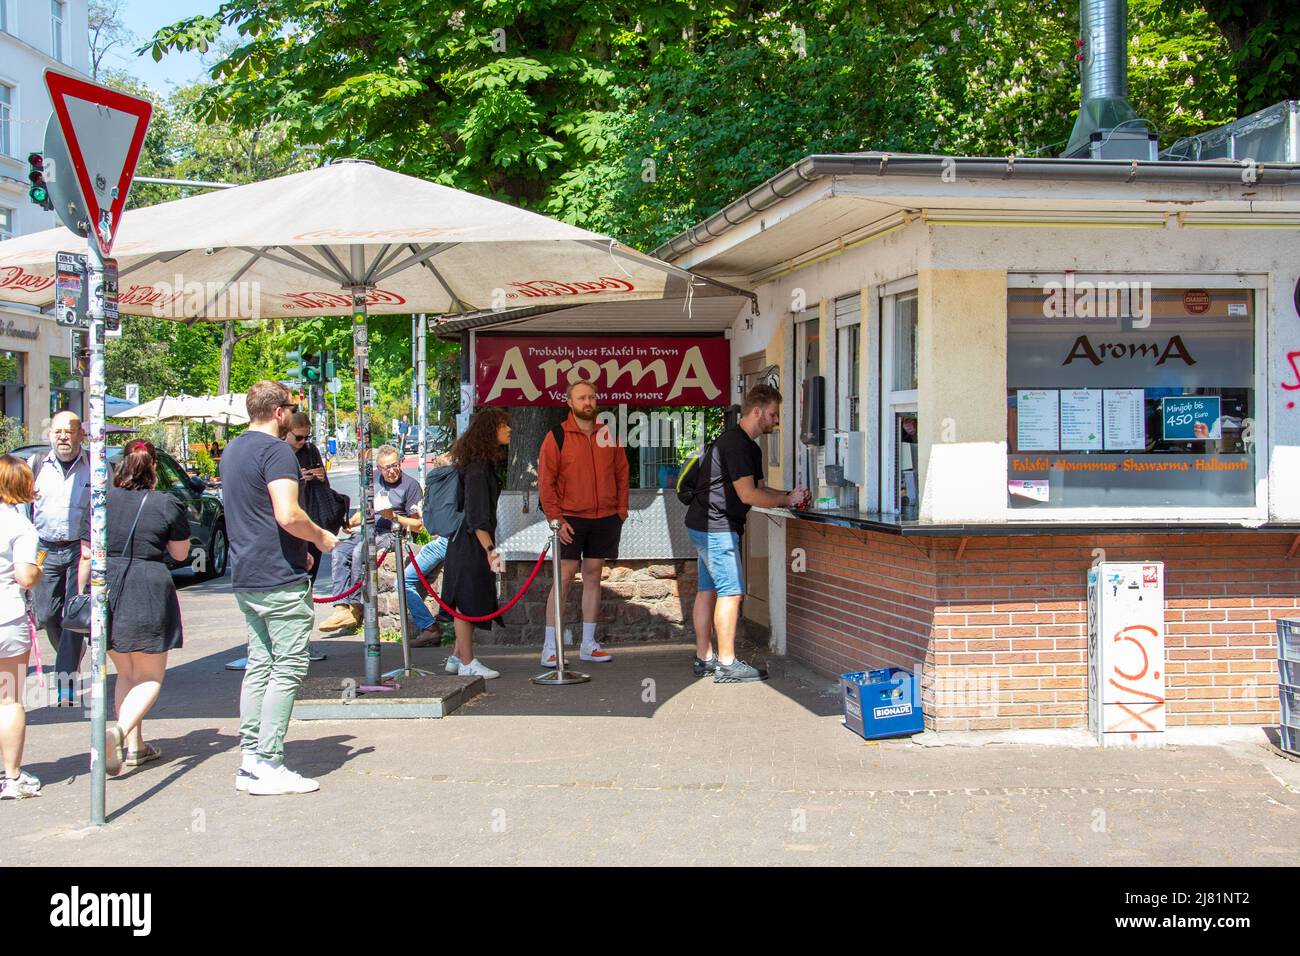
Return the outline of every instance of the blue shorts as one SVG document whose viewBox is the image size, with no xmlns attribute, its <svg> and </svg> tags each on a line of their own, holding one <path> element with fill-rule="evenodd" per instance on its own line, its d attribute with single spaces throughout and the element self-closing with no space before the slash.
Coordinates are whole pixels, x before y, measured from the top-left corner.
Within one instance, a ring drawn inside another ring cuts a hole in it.
<svg viewBox="0 0 1300 956">
<path fill-rule="evenodd" d="M 740 545 L 740 534 L 733 532 L 703 532 L 692 529 L 687 529 L 698 555 L 698 591 L 715 591 L 718 596 L 739 596 L 744 594 L 744 579 Z"/>
</svg>

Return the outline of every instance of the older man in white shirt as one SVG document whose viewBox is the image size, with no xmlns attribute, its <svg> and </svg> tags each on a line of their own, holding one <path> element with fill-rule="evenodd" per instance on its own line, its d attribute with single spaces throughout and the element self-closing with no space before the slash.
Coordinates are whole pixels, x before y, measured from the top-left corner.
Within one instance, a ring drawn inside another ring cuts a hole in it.
<svg viewBox="0 0 1300 956">
<path fill-rule="evenodd" d="M 45 628 L 56 653 L 55 669 L 58 683 L 59 705 L 74 706 L 78 672 L 83 649 L 83 635 L 62 628 L 62 616 L 67 600 L 77 592 L 82 540 L 87 537 L 91 501 L 89 456 L 83 449 L 84 434 L 81 421 L 75 413 L 65 410 L 55 414 L 50 427 L 50 451 L 43 459 L 38 456 L 33 464 L 37 497 L 33 510 L 33 518 L 40 540 L 39 548 L 46 552 L 42 577 L 33 592 L 37 623 Z"/>
</svg>

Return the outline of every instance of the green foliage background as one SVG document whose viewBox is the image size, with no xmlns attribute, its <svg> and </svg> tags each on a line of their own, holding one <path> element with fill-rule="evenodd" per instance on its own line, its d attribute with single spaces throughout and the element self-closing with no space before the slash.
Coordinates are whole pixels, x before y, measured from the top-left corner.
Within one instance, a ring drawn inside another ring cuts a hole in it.
<svg viewBox="0 0 1300 956">
<path fill-rule="evenodd" d="M 146 145 L 145 170 L 157 175 L 241 182 L 303 169 L 339 156 L 365 157 L 392 169 L 525 206 L 649 250 L 809 153 L 883 150 L 988 155 L 1060 153 L 1077 111 L 1077 3 L 1046 0 L 851 3 L 846 0 L 487 0 L 474 5 L 444 0 L 224 0 L 213 14 L 190 17 L 161 30 L 143 47 L 157 57 L 182 48 L 209 52 L 212 82 L 177 92 L 161 106 Z M 1278 2 L 1246 4 L 1173 0 L 1132 0 L 1129 6 L 1131 99 L 1160 132 L 1162 145 L 1283 98 L 1300 97 L 1300 5 Z M 145 398 L 164 389 L 209 390 L 220 351 L 220 328 L 134 320 L 109 357 L 109 384 L 140 381 Z M 354 408 L 346 320 L 317 318 L 252 333 L 237 346 L 231 385 L 236 390 L 263 376 L 280 377 L 283 351 L 301 346 L 334 349 L 344 360 L 339 410 Z M 371 341 L 380 420 L 408 411 L 410 324 L 401 316 L 373 319 Z M 454 407 L 455 345 L 439 345 L 429 360 L 445 402 Z M 133 192 L 137 204 L 175 197 L 154 186 Z"/>
</svg>

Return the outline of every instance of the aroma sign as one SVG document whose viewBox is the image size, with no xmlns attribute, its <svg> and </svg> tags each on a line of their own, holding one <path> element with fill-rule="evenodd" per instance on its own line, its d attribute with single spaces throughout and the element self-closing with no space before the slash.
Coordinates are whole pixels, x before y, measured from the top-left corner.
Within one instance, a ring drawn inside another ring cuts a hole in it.
<svg viewBox="0 0 1300 956">
<path fill-rule="evenodd" d="M 729 344 L 725 338 L 667 338 L 501 337 L 479 336 L 476 341 L 476 403 L 483 405 L 512 406 L 563 405 L 568 384 L 582 379 L 594 383 L 601 404 L 680 406 L 721 404 L 728 400 L 726 387 L 730 367 Z"/>
</svg>

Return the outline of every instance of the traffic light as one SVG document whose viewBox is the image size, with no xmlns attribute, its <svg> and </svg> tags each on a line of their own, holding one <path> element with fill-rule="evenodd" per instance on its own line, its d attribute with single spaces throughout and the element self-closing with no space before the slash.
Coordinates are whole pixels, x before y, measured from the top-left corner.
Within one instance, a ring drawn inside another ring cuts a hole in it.
<svg viewBox="0 0 1300 956">
<path fill-rule="evenodd" d="M 302 356 L 302 379 L 308 384 L 318 384 L 322 381 L 323 355 L 316 353 L 309 353 Z"/>
<path fill-rule="evenodd" d="M 31 184 L 29 191 L 29 197 L 32 202 L 48 212 L 54 209 L 46 180 L 46 168 L 43 154 L 36 152 L 31 152 L 28 157 L 29 167 L 29 180 Z"/>
<path fill-rule="evenodd" d="M 325 378 L 330 381 L 336 377 L 336 372 L 335 357 L 333 351 L 325 352 Z"/>
<path fill-rule="evenodd" d="M 286 362 L 286 366 L 283 373 L 286 378 L 301 381 L 304 377 L 304 353 L 300 350 L 292 350 L 285 353 Z"/>
</svg>

